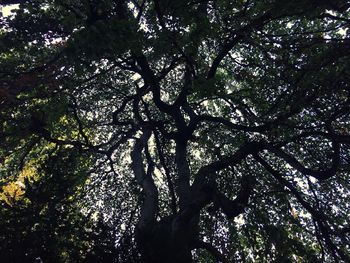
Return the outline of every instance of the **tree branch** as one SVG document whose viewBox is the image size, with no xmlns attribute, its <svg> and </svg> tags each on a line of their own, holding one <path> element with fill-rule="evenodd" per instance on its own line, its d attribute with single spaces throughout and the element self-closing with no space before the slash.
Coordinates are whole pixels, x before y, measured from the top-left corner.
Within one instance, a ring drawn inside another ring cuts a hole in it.
<svg viewBox="0 0 350 263">
<path fill-rule="evenodd" d="M 151 174 L 146 174 L 145 169 L 144 171 L 142 152 L 145 147 L 147 147 L 147 143 L 152 133 L 150 129 L 143 129 L 143 133 L 139 139 L 136 139 L 134 147 L 131 154 L 132 164 L 132 169 L 138 183 L 142 188 L 145 195 L 145 198 L 142 205 L 140 219 L 137 226 L 141 229 L 147 226 L 151 222 L 155 220 L 158 209 L 158 191 L 155 185 Z"/>
<path fill-rule="evenodd" d="M 340 147 L 339 143 L 333 142 L 332 144 L 333 152 L 332 163 L 331 167 L 325 170 L 316 170 L 308 168 L 307 168 L 299 162 L 296 158 L 281 150 L 271 145 L 268 146 L 268 150 L 273 153 L 277 156 L 281 158 L 294 168 L 303 174 L 312 176 L 319 180 L 325 180 L 335 175 L 338 169 L 340 162 Z"/>
</svg>

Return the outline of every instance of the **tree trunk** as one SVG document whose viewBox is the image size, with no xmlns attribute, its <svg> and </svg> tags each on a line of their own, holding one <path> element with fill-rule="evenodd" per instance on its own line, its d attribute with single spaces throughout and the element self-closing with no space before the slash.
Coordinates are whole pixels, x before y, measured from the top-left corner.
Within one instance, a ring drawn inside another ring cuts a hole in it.
<svg viewBox="0 0 350 263">
<path fill-rule="evenodd" d="M 141 229 L 138 227 L 136 235 L 137 241 L 142 258 L 142 263 L 193 263 L 191 252 L 197 239 L 197 228 L 196 223 L 192 221 L 187 223 L 179 222 L 178 216 L 169 216 L 158 222 L 150 222 L 147 226 Z"/>
</svg>

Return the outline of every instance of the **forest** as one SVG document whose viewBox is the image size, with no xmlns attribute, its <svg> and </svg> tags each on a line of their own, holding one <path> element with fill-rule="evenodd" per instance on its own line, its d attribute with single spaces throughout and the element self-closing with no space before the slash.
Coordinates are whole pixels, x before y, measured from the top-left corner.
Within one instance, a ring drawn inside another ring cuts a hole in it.
<svg viewBox="0 0 350 263">
<path fill-rule="evenodd" d="M 0 262 L 7 263 L 307 263 L 350 262 L 350 1 L 335 0 L 29 0 L 5 0 L 0 2 Z"/>
</svg>

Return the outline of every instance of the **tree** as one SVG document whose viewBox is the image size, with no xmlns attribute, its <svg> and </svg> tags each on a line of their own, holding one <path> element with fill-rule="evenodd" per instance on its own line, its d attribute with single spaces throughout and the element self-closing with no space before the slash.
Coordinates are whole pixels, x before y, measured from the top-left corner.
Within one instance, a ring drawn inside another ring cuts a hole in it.
<svg viewBox="0 0 350 263">
<path fill-rule="evenodd" d="M 331 1 L 222 0 L 178 1 L 62 0 L 33 1 L 2 1 L 6 3 L 20 3 L 15 15 L 1 20 L 1 101 L 0 152 L 2 157 L 3 194 L 11 180 L 15 180 L 26 165 L 36 158 L 33 154 L 49 144 L 63 151 L 74 150 L 90 166 L 79 177 L 83 189 L 84 211 L 98 211 L 109 224 L 114 224 L 117 238 L 115 260 L 119 262 L 136 260 L 138 252 L 141 256 L 140 262 L 170 262 L 350 262 L 349 210 L 350 102 L 350 38 L 350 2 L 341 0 Z M 46 167 L 56 167 L 50 161 Z"/>
</svg>

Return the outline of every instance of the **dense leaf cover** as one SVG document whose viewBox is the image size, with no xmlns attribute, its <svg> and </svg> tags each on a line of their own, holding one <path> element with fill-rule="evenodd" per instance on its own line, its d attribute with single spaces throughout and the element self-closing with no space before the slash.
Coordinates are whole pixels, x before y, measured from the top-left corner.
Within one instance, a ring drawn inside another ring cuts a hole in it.
<svg viewBox="0 0 350 263">
<path fill-rule="evenodd" d="M 34 0 L 30 1 L 0 1 L 2 5 L 16 4 L 11 15 L 0 18 L 0 256 L 2 262 L 118 262 L 172 263 L 209 262 L 350 262 L 350 14 L 350 1 L 298 0 L 200 0 L 196 1 L 170 0 Z"/>
</svg>

